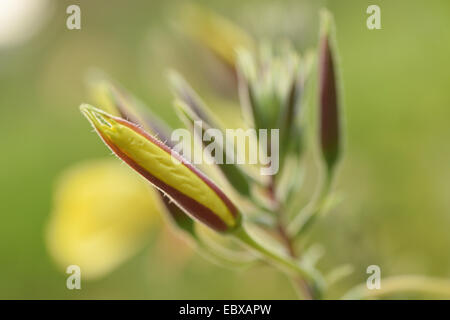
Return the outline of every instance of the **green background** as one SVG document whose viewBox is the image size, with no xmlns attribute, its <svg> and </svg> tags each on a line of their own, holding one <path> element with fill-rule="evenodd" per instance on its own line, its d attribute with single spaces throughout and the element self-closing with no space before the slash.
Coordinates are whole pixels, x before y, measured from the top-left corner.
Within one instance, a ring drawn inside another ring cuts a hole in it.
<svg viewBox="0 0 450 320">
<path fill-rule="evenodd" d="M 91 67 L 101 68 L 149 104 L 170 122 L 175 123 L 164 72 L 167 67 L 182 68 L 201 87 L 208 90 L 201 61 L 194 45 L 171 27 L 171 16 L 178 2 L 132 1 L 52 1 L 53 9 L 50 18 L 40 32 L 27 42 L 15 47 L 0 47 L 0 195 L 0 298 L 90 298 L 161 299 L 296 298 L 286 277 L 267 267 L 238 272 L 215 266 L 195 254 L 182 266 L 171 266 L 176 251 L 162 254 L 157 230 L 152 234 L 145 250 L 102 279 L 82 283 L 82 290 L 68 291 L 65 286 L 66 275 L 58 269 L 48 254 L 44 240 L 44 231 L 51 210 L 54 181 L 62 170 L 81 160 L 107 156 L 108 152 L 95 136 L 77 108 L 81 102 L 90 102 L 84 86 L 86 71 Z M 356 270 L 331 293 L 337 296 L 353 285 L 366 281 L 366 266 L 373 264 L 381 266 L 382 276 L 413 273 L 442 277 L 450 277 L 450 90 L 450 2 L 446 1 L 278 1 L 203 1 L 204 5 L 227 17 L 247 30 L 258 39 L 288 38 L 302 51 L 317 44 L 319 8 L 327 6 L 335 15 L 345 103 L 346 151 L 335 184 L 344 201 L 314 229 L 312 242 L 323 243 L 327 252 L 319 264 L 324 271 L 341 264 L 352 263 Z M 79 3 L 82 13 L 82 29 L 70 31 L 66 27 L 66 6 Z M 366 7 L 377 3 L 381 8 L 382 30 L 368 30 L 366 26 Z"/>
</svg>

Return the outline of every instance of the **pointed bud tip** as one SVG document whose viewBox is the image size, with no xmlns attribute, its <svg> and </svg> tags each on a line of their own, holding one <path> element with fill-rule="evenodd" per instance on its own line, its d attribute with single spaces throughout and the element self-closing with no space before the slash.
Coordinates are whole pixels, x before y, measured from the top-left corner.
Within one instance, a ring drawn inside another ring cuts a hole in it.
<svg viewBox="0 0 450 320">
<path fill-rule="evenodd" d="M 174 104 L 175 111 L 182 120 L 186 120 L 190 123 L 200 119 L 198 119 L 198 118 L 185 102 L 179 99 L 175 99 Z"/>
<path fill-rule="evenodd" d="M 103 111 L 88 104 L 84 104 L 80 105 L 80 112 L 89 120 L 89 122 L 97 129 L 108 128 L 112 128 L 115 122 L 112 116 Z"/>
<path fill-rule="evenodd" d="M 182 95 L 183 92 L 186 88 L 186 82 L 180 73 L 173 69 L 169 69 L 166 74 L 169 84 L 170 84 L 175 95 Z"/>
<path fill-rule="evenodd" d="M 331 12 L 327 9 L 322 9 L 320 12 L 320 18 L 321 30 L 321 34 L 328 37 L 330 32 L 331 25 L 333 22 L 333 17 Z"/>
</svg>

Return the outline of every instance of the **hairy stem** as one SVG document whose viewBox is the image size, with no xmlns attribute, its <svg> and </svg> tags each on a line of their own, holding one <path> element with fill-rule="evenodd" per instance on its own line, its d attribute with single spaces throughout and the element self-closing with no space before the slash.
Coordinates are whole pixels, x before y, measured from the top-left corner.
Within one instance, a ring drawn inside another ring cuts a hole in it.
<svg viewBox="0 0 450 320">
<path fill-rule="evenodd" d="M 300 234 L 305 232 L 313 223 L 319 215 L 323 209 L 326 203 L 326 198 L 329 193 L 333 176 L 333 169 L 331 168 L 326 172 L 318 192 L 315 200 L 311 202 L 311 204 L 304 208 L 294 219 L 289 226 L 288 232 L 292 237 L 296 237 Z"/>
<path fill-rule="evenodd" d="M 286 229 L 285 222 L 286 217 L 285 210 L 284 206 L 279 200 L 276 195 L 276 188 L 275 179 L 272 177 L 268 190 L 275 209 L 274 209 L 277 222 L 277 232 L 281 240 L 289 255 L 292 259 L 296 259 L 297 255 L 292 238 L 291 238 Z M 298 296 L 303 297 L 308 300 L 313 299 L 314 293 L 311 287 L 305 279 L 296 275 L 291 278 L 291 280 L 293 285 L 296 290 Z"/>
<path fill-rule="evenodd" d="M 295 250 L 293 242 L 286 231 L 285 226 L 280 223 L 278 226 L 278 232 L 289 254 L 293 259 L 297 258 L 297 254 Z M 313 297 L 313 292 L 308 284 L 302 277 L 296 277 L 291 280 L 299 292 L 297 292 L 306 298 L 304 299 L 311 300 Z"/>
<path fill-rule="evenodd" d="M 306 283 L 311 284 L 309 289 L 306 291 L 305 295 L 314 298 L 319 297 L 321 292 L 322 282 L 318 274 L 303 267 L 290 258 L 268 249 L 263 245 L 253 239 L 242 226 L 234 231 L 233 235 L 249 247 L 263 256 L 284 270 L 296 279 L 300 279 Z"/>
</svg>

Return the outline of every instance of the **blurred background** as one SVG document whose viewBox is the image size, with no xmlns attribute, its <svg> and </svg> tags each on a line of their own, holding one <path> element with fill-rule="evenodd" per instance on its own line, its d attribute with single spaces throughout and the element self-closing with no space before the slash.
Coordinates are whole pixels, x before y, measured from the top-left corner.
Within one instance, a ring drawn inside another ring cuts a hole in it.
<svg viewBox="0 0 450 320">
<path fill-rule="evenodd" d="M 228 97 L 234 89 L 217 76 L 221 71 L 210 55 L 176 26 L 182 1 L 106 1 L 0 0 L 0 143 L 1 147 L 0 168 L 0 298 L 69 299 L 291 299 L 295 294 L 287 278 L 271 268 L 263 267 L 235 272 L 210 263 L 196 253 L 181 239 L 173 234 L 157 216 L 157 208 L 143 200 L 142 205 L 114 235 L 119 239 L 139 226 L 134 238 L 125 243 L 111 243 L 107 235 L 95 243 L 104 250 L 93 251 L 85 257 L 73 247 L 73 254 L 93 261 L 91 280 L 82 279 L 82 290 L 67 290 L 63 255 L 58 240 L 79 221 L 69 215 L 61 217 L 59 209 L 83 204 L 70 202 L 66 193 L 77 192 L 87 202 L 96 200 L 85 196 L 79 187 L 92 176 L 103 175 L 105 185 L 114 185 L 115 178 L 123 182 L 123 189 L 117 193 L 134 202 L 144 188 L 125 166 L 114 167 L 118 162 L 100 142 L 78 110 L 81 102 L 93 102 L 86 88 L 86 75 L 94 68 L 99 68 L 121 83 L 172 125 L 177 126 L 165 73 L 168 68 L 177 68 L 206 97 Z M 343 199 L 342 203 L 315 227 L 311 241 L 323 244 L 327 252 L 319 264 L 324 271 L 341 264 L 352 264 L 356 270 L 331 292 L 336 297 L 352 286 L 365 281 L 367 265 L 375 264 L 381 266 L 382 276 L 413 273 L 446 278 L 450 277 L 450 76 L 450 2 L 405 0 L 285 1 L 209 1 L 198 2 L 240 26 L 256 39 L 289 39 L 301 53 L 317 45 L 319 8 L 327 7 L 335 16 L 345 102 L 346 150 L 335 185 Z M 81 30 L 68 30 L 66 7 L 75 3 L 81 7 Z M 368 30 L 366 8 L 372 4 L 380 5 L 382 30 Z M 69 186 L 64 178 L 79 170 L 85 175 Z M 103 173 L 93 169 L 99 163 L 105 163 Z M 53 230 L 58 223 L 68 230 Z M 151 217 L 143 213 L 150 206 Z M 103 186 L 99 184 L 90 186 L 97 190 Z M 137 190 L 132 196 L 126 190 Z"/>
</svg>

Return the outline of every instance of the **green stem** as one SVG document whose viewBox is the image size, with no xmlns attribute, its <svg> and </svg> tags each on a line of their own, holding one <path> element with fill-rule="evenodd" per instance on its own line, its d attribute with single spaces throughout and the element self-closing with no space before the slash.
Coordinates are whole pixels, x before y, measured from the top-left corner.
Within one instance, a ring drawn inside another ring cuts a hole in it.
<svg viewBox="0 0 450 320">
<path fill-rule="evenodd" d="M 284 270 L 289 273 L 296 277 L 300 276 L 307 281 L 307 282 L 311 287 L 312 298 L 316 298 L 320 297 L 322 290 L 323 282 L 320 276 L 313 270 L 308 270 L 301 266 L 291 259 L 271 250 L 268 249 L 253 239 L 244 228 L 241 226 L 233 232 L 233 235 L 249 247 L 265 257 Z"/>
<path fill-rule="evenodd" d="M 312 202 L 309 206 L 305 207 L 293 220 L 290 224 L 288 228 L 288 232 L 292 237 L 296 237 L 300 234 L 305 232 L 309 228 L 319 215 L 323 209 L 326 203 L 327 197 L 329 193 L 333 176 L 333 169 L 328 167 L 327 166 L 327 171 L 315 198 L 316 200 Z"/>
<path fill-rule="evenodd" d="M 247 267 L 257 263 L 259 261 L 255 258 L 243 257 L 239 257 L 235 255 L 233 256 L 222 251 L 217 248 L 214 248 L 207 244 L 202 240 L 197 238 L 197 244 L 199 249 L 199 253 L 205 257 L 205 258 L 224 266 L 232 268 L 243 267 Z"/>
</svg>

